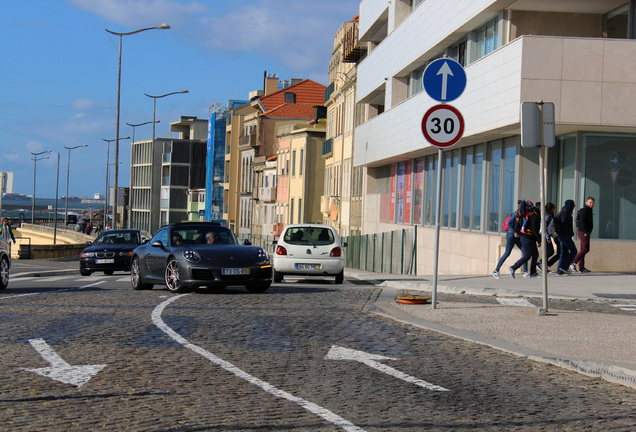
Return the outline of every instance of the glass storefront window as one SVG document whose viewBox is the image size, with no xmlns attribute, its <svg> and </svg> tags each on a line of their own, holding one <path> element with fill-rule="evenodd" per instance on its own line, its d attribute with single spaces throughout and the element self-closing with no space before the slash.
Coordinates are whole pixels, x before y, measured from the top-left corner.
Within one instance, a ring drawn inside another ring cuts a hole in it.
<svg viewBox="0 0 636 432">
<path fill-rule="evenodd" d="M 473 176 L 473 148 L 468 148 L 463 151 L 465 151 L 463 163 L 464 167 L 464 178 L 462 219 L 461 224 L 461 228 L 468 229 L 471 227 L 470 220 L 472 204 L 473 188 L 474 181 Z"/>
<path fill-rule="evenodd" d="M 514 190 L 515 182 L 515 159 L 517 151 L 517 138 L 510 138 L 505 140 L 503 170 L 503 182 L 502 186 L 503 190 L 502 198 L 503 200 L 502 204 L 503 214 L 507 215 L 513 212 L 517 207 L 514 198 L 515 188 Z"/>
<path fill-rule="evenodd" d="M 501 197 L 501 183 L 502 175 L 501 171 L 502 165 L 502 155 L 501 142 L 495 142 L 490 144 L 490 163 L 488 205 L 488 231 L 498 232 L 499 230 L 500 214 L 499 213 Z"/>
<path fill-rule="evenodd" d="M 425 216 L 424 223 L 427 225 L 431 225 L 435 224 L 436 189 L 436 178 L 437 156 L 428 156 L 426 159 L 426 186 L 424 206 L 424 212 Z"/>
<path fill-rule="evenodd" d="M 476 230 L 481 230 L 482 228 L 481 218 L 482 204 L 483 165 L 484 159 L 484 144 L 475 147 L 475 155 L 474 160 L 475 166 L 474 171 L 475 171 L 473 187 L 473 210 L 472 228 Z"/>
<path fill-rule="evenodd" d="M 636 136 L 632 135 L 612 134 L 595 134 L 589 133 L 583 135 L 583 153 L 584 157 L 582 177 L 584 181 L 581 188 L 581 193 L 576 202 L 579 208 L 583 206 L 586 198 L 591 195 L 595 200 L 592 238 L 609 239 L 636 240 L 636 226 L 631 222 L 636 214 L 636 189 L 634 185 L 634 176 L 636 172 Z"/>
</svg>

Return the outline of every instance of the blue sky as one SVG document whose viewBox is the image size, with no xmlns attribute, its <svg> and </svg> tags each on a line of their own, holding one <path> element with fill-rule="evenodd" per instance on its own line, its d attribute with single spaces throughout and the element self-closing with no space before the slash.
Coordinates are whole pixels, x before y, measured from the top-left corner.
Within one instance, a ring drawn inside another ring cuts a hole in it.
<svg viewBox="0 0 636 432">
<path fill-rule="evenodd" d="M 343 23 L 358 14 L 360 0 L 324 0 L 320 2 L 296 0 L 21 0 L 0 2 L 0 171 L 14 172 L 13 192 L 31 195 L 33 190 L 33 162 L 31 152 L 50 150 L 49 159 L 37 162 L 36 197 L 55 197 L 57 156 L 60 152 L 59 196 L 65 195 L 68 153 L 64 146 L 89 145 L 71 152 L 69 196 L 91 196 L 105 191 L 107 146 L 103 139 L 115 139 L 118 46 L 119 38 L 104 31 L 127 32 L 168 22 L 171 30 L 153 30 L 123 37 L 120 137 L 132 136 L 132 128 L 125 123 L 137 124 L 152 121 L 152 100 L 143 94 L 160 95 L 185 89 L 190 92 L 157 100 L 156 137 L 169 133 L 169 124 L 183 115 L 207 118 L 209 107 L 215 103 L 226 104 L 228 99 L 247 99 L 249 91 L 262 89 L 264 71 L 278 75 L 280 79 L 308 78 L 326 85 L 334 34 Z M 120 140 L 119 186 L 129 185 L 130 140 Z M 135 140 L 152 139 L 152 128 L 151 124 L 135 128 Z M 110 149 L 110 163 L 114 157 L 114 142 Z"/>
</svg>

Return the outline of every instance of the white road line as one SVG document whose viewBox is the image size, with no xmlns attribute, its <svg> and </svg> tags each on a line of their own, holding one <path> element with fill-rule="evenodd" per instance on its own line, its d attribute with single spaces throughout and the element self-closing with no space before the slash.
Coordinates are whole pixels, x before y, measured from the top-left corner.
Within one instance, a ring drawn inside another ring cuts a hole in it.
<svg viewBox="0 0 636 432">
<path fill-rule="evenodd" d="M 497 301 L 501 304 L 503 305 L 514 306 L 527 307 L 536 308 L 536 306 L 531 303 L 527 300 L 522 298 L 505 298 L 497 297 Z"/>
<path fill-rule="evenodd" d="M 18 297 L 30 296 L 44 294 L 62 292 L 70 291 L 79 290 L 87 288 L 104 283 L 104 281 L 99 281 L 92 284 L 79 287 L 75 288 L 67 288 L 63 289 L 46 291 L 30 293 L 23 294 L 19 294 L 4 296 L 0 297 L 0 300 L 6 299 L 10 299 Z"/>
<path fill-rule="evenodd" d="M 117 282 L 130 282 L 130 277 L 122 277 L 124 278 L 120 278 L 115 281 Z"/>
<path fill-rule="evenodd" d="M 176 342 L 198 354 L 221 367 L 227 371 L 259 387 L 269 393 L 277 397 L 285 399 L 298 404 L 305 409 L 321 417 L 331 423 L 348 431 L 364 431 L 364 430 L 323 407 L 279 389 L 268 383 L 244 371 L 230 363 L 198 346 L 191 343 L 173 330 L 162 320 L 161 315 L 166 306 L 181 297 L 188 294 L 183 294 L 168 299 L 156 307 L 152 314 L 152 320 L 154 324 Z"/>
</svg>

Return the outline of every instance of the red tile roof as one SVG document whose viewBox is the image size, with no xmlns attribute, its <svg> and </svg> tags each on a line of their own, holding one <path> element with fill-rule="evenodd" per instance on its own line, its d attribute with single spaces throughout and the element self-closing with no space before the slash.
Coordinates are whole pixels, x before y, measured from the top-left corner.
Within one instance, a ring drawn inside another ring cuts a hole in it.
<svg viewBox="0 0 636 432">
<path fill-rule="evenodd" d="M 282 118 L 305 119 L 313 119 L 315 113 L 314 106 L 317 104 L 297 103 L 287 103 L 274 108 L 260 115 L 261 117 L 274 118 Z"/>
<path fill-rule="evenodd" d="M 295 104 L 324 105 L 324 94 L 326 86 L 308 79 L 306 79 L 295 84 L 284 88 L 268 95 L 261 97 L 259 100 L 265 109 L 265 113 L 277 108 L 284 104 L 285 104 L 285 92 L 291 92 L 295 94 Z M 313 117 L 313 114 L 309 117 Z"/>
</svg>

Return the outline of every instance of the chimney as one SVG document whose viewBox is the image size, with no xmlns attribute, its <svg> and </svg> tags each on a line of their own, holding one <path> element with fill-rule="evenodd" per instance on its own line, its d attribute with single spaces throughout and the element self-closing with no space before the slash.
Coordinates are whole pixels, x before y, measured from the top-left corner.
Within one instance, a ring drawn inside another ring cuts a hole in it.
<svg viewBox="0 0 636 432">
<path fill-rule="evenodd" d="M 320 118 L 321 119 L 325 119 L 327 116 L 327 108 L 324 106 L 314 106 L 314 113 L 315 111 L 314 118 L 314 123 L 317 124 Z"/>
<path fill-rule="evenodd" d="M 279 90 L 278 87 L 279 80 L 277 75 L 273 74 L 269 74 L 265 77 L 264 90 L 264 95 L 268 95 L 275 92 Z"/>
</svg>

